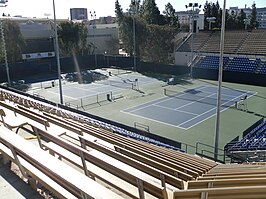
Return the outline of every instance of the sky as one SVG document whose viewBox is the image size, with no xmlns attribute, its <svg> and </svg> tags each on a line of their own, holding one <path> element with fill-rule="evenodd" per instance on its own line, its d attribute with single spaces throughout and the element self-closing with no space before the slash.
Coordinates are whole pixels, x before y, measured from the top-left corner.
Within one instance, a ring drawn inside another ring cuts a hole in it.
<svg viewBox="0 0 266 199">
<path fill-rule="evenodd" d="M 65 19 L 70 18 L 70 8 L 78 8 L 80 7 L 85 8 L 89 11 L 96 11 L 96 18 L 104 16 L 115 16 L 115 0 L 55 0 L 56 13 L 56 17 L 61 19 Z M 11 16 L 20 15 L 24 17 L 46 17 L 53 18 L 53 0 L 8 0 L 7 7 L 0 7 L 0 13 L 10 14 Z M 198 3 L 204 6 L 206 0 L 191 1 L 185 0 L 154 0 L 162 13 L 165 8 L 165 5 L 169 2 L 171 3 L 176 11 L 186 11 L 185 5 L 189 3 Z M 244 8 L 246 3 L 247 7 L 249 7 L 252 5 L 254 0 L 226 0 L 226 8 L 238 6 L 240 8 Z M 131 0 L 119 0 L 119 2 L 125 12 L 129 6 Z M 262 7 L 266 7 L 266 0 L 255 0 L 256 6 L 257 8 Z M 221 7 L 223 7 L 223 0 L 218 0 Z M 216 3 L 216 0 L 211 1 Z"/>
</svg>

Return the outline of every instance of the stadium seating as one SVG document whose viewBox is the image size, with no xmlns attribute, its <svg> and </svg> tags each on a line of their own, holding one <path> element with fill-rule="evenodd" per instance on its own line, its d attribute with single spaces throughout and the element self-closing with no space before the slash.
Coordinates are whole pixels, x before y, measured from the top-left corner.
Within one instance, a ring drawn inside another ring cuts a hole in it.
<svg viewBox="0 0 266 199">
<path fill-rule="evenodd" d="M 199 63 L 200 64 L 196 66 L 202 68 L 214 69 L 218 69 L 219 65 L 219 57 L 217 56 L 207 56 Z M 223 60 L 223 64 L 226 65 L 229 59 L 229 57 L 224 57 Z"/>
<path fill-rule="evenodd" d="M 234 57 L 230 63 L 228 64 L 226 69 L 230 71 L 245 72 L 253 73 L 255 72 L 257 68 L 259 63 L 260 63 L 260 59 L 258 58 L 255 60 L 250 60 L 249 58 L 239 57 Z"/>
<path fill-rule="evenodd" d="M 248 54 L 261 55 L 265 55 L 266 53 L 266 37 L 265 30 L 253 30 L 253 31 L 248 33 L 248 37 L 247 38 L 243 43 L 240 48 L 238 52 L 240 54 Z"/>
<path fill-rule="evenodd" d="M 259 73 L 264 74 L 266 74 L 266 60 L 263 65 L 261 67 Z"/>
<path fill-rule="evenodd" d="M 253 129 L 245 136 L 240 141 L 236 143 L 229 149 L 228 149 L 229 151 L 248 150 L 265 150 L 266 148 L 266 121 L 264 121 Z"/>
<path fill-rule="evenodd" d="M 234 54 L 265 55 L 266 53 L 266 37 L 265 30 L 253 30 L 252 32 L 244 31 L 226 31 L 224 41 L 224 53 L 229 54 Z M 194 34 L 194 52 L 213 53 L 220 53 L 220 31 L 214 31 L 210 33 L 209 31 L 204 32 L 204 31 Z M 191 52 L 191 35 L 182 45 L 178 47 L 176 51 L 187 52 Z"/>
<path fill-rule="evenodd" d="M 252 60 L 248 58 L 244 57 L 235 57 L 233 58 L 225 57 L 223 58 L 224 62 L 223 65 L 225 70 L 239 72 L 255 73 L 261 62 L 261 59 L 259 58 L 254 59 L 256 60 Z M 218 69 L 219 65 L 219 56 L 207 56 L 200 60 L 196 66 L 196 67 L 210 69 Z M 266 67 L 265 63 L 261 68 L 260 72 L 263 73 L 264 73 Z"/>
</svg>

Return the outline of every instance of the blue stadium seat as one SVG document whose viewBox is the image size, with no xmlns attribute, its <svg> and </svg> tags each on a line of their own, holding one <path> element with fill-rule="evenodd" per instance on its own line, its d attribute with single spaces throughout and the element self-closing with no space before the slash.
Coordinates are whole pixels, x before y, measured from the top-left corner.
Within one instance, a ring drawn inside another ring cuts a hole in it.
<svg viewBox="0 0 266 199">
<path fill-rule="evenodd" d="M 245 136 L 239 141 L 234 144 L 229 150 L 231 151 L 246 150 L 256 150 L 260 149 L 261 150 L 265 150 L 266 148 L 266 121 L 264 121 L 253 129 Z"/>
</svg>

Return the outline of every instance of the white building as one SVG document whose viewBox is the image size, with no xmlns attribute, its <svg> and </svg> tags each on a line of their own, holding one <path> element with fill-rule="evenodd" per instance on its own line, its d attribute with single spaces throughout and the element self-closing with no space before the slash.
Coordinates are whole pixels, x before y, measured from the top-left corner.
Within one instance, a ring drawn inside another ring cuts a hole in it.
<svg viewBox="0 0 266 199">
<path fill-rule="evenodd" d="M 193 11 L 184 11 L 176 12 L 176 14 L 178 17 L 179 22 L 181 27 L 183 26 L 181 25 L 189 25 L 190 29 L 190 33 L 192 29 L 192 24 L 194 24 L 194 32 L 198 32 L 199 30 L 203 30 L 204 28 L 204 15 L 199 13 L 200 9 L 199 11 L 198 9 L 194 11 L 194 15 L 192 12 Z M 193 19 L 194 17 L 194 23 L 192 23 Z"/>
</svg>

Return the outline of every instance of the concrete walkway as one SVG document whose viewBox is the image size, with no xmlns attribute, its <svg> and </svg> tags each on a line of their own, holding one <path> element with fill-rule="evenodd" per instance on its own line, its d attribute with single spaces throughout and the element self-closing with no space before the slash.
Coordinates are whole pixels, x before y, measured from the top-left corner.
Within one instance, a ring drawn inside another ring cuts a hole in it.
<svg viewBox="0 0 266 199">
<path fill-rule="evenodd" d="M 44 198 L 40 195 L 15 174 L 6 166 L 1 163 L 0 164 L 0 198 L 5 199 L 31 199 L 42 199 Z"/>
</svg>

